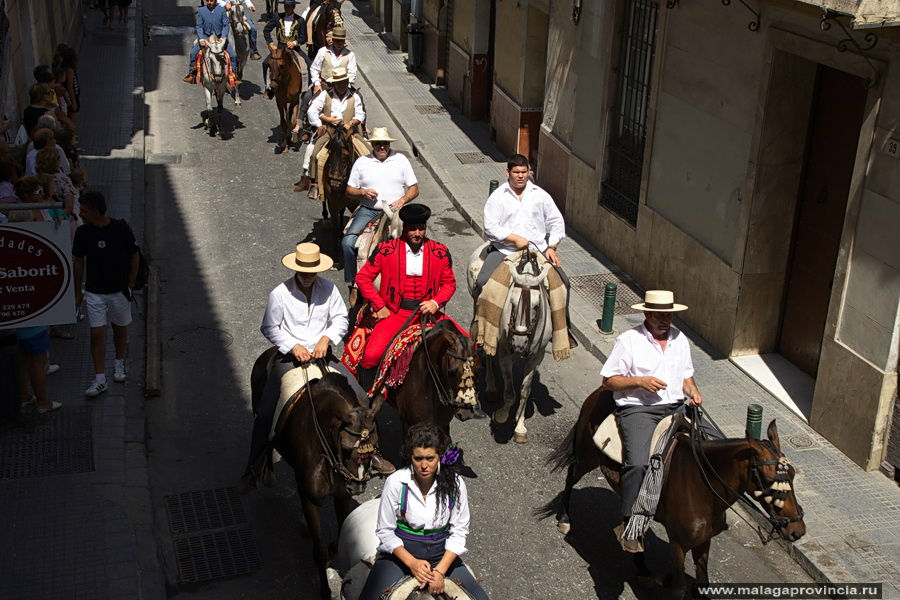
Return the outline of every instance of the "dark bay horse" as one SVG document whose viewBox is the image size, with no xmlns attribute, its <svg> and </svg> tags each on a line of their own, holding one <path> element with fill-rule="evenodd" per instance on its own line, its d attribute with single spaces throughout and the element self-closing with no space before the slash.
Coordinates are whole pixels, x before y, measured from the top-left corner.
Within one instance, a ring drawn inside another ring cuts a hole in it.
<svg viewBox="0 0 900 600">
<path fill-rule="evenodd" d="M 363 492 L 371 475 L 372 461 L 376 452 L 378 437 L 374 411 L 361 406 L 344 376 L 329 372 L 298 390 L 299 398 L 287 418 L 281 431 L 273 441 L 273 446 L 294 470 L 298 493 L 313 545 L 313 551 L 319 573 L 321 598 L 330 598 L 326 572 L 329 562 L 328 544 L 324 538 L 320 518 L 320 506 L 327 496 L 333 497 L 339 526 L 355 506 L 352 497 Z M 275 349 L 271 348 L 257 358 L 251 373 L 252 402 L 255 410 L 261 398 L 268 374 L 268 363 Z M 270 448 L 262 480 L 271 487 L 275 482 Z"/>
<path fill-rule="evenodd" d="M 280 120 L 281 140 L 276 152 L 281 154 L 287 147 L 288 143 L 296 141 L 292 137 L 292 132 L 297 123 L 300 98 L 303 86 L 303 75 L 287 48 L 280 46 L 271 51 L 270 66 L 270 77 L 271 87 L 273 87 Z"/>
<path fill-rule="evenodd" d="M 326 145 L 329 155 L 323 170 L 323 180 L 324 200 L 322 208 L 322 218 L 330 218 L 331 227 L 334 236 L 333 245 L 334 254 L 337 264 L 341 263 L 343 255 L 340 248 L 340 240 L 342 235 L 343 225 L 342 219 L 345 208 L 354 209 L 357 203 L 346 196 L 346 186 L 355 157 L 352 137 L 356 128 L 347 131 L 343 126 L 334 126 L 324 122 L 319 135 L 329 135 L 329 140 Z"/>
<path fill-rule="evenodd" d="M 307 41 L 309 56 L 314 57 L 318 49 L 326 45 L 325 36 L 329 30 L 338 25 L 343 26 L 343 21 L 341 13 L 341 5 L 342 1 L 336 0 L 325 0 L 322 4 L 312 28 L 313 34 L 312 38 Z"/>
<path fill-rule="evenodd" d="M 767 440 L 742 438 L 696 441 L 682 434 L 670 458 L 655 517 L 665 528 L 668 535 L 673 573 L 671 588 L 676 598 L 682 598 L 686 591 L 684 563 L 687 552 L 692 552 L 697 584 L 708 584 L 708 562 L 711 539 L 727 528 L 725 513 L 743 494 L 751 493 L 767 513 L 772 529 L 770 536 L 776 533 L 789 542 L 795 541 L 805 534 L 802 509 L 796 499 L 793 487 L 794 470 L 781 450 L 775 420 L 768 425 Z M 612 392 L 600 388 L 585 399 L 578 420 L 563 443 L 547 460 L 556 470 L 567 467 L 566 487 L 559 496 L 538 511 L 544 517 L 556 512 L 559 531 L 565 534 L 570 531 L 569 502 L 573 486 L 586 474 L 598 467 L 614 489 L 618 491 L 620 465 L 598 450 L 592 439 L 597 428 L 615 409 Z M 634 554 L 639 583 L 648 583 L 652 581 L 642 553 Z"/>
<path fill-rule="evenodd" d="M 449 426 L 454 414 L 463 421 L 473 416 L 474 405 L 462 400 L 466 394 L 474 394 L 474 377 L 479 365 L 472 340 L 458 331 L 456 325 L 448 319 L 436 321 L 433 328 L 426 332 L 424 341 L 418 346 L 413 354 L 407 375 L 402 384 L 394 388 L 387 388 L 387 400 L 397 411 L 403 424 L 404 437 L 407 427 L 420 422 L 431 422 L 449 435 Z M 375 402 L 373 409 L 377 411 L 384 399 L 381 395 Z"/>
</svg>

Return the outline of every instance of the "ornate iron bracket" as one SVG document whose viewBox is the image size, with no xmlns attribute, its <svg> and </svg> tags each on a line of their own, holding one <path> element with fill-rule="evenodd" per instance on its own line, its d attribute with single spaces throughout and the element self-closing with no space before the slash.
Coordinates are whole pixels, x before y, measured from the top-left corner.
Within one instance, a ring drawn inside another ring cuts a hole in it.
<svg viewBox="0 0 900 600">
<path fill-rule="evenodd" d="M 748 23 L 748 30 L 755 32 L 760 29 L 761 21 L 761 13 L 757 11 L 752 8 L 743 0 L 738 0 L 743 6 L 755 16 L 755 20 Z M 722 4 L 726 6 L 731 5 L 731 0 L 721 0 Z"/>
<path fill-rule="evenodd" d="M 872 78 L 867 81 L 867 89 L 875 86 L 879 80 L 880 74 L 878 70 L 866 55 L 865 52 L 873 49 L 878 44 L 878 37 L 874 32 L 868 31 L 863 37 L 863 45 L 854 39 L 847 27 L 839 20 L 840 14 L 826 9 L 823 14 L 820 24 L 821 31 L 827 31 L 831 29 L 832 23 L 836 23 L 846 37 L 838 41 L 835 45 L 836 49 L 840 52 L 845 52 L 851 50 L 863 58 L 872 70 L 874 74 Z"/>
</svg>

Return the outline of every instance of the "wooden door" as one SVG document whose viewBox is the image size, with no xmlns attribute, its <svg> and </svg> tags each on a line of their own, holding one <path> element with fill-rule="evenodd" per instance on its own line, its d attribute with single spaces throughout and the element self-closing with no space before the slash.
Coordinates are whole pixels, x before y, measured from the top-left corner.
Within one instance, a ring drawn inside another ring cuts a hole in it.
<svg viewBox="0 0 900 600">
<path fill-rule="evenodd" d="M 819 64 L 803 177 L 801 182 L 778 346 L 779 352 L 814 378 L 817 370 L 853 169 L 865 105 L 866 89 L 863 79 Z"/>
</svg>

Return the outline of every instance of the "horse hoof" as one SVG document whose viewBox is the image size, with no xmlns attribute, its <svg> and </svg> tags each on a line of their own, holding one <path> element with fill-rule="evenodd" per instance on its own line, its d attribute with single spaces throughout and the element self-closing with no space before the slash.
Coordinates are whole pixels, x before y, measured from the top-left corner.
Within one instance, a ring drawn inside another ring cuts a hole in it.
<svg viewBox="0 0 900 600">
<path fill-rule="evenodd" d="M 509 416 L 508 411 L 504 411 L 504 409 L 500 408 L 495 411 L 492 415 L 492 420 L 495 424 L 500 425 L 505 424 L 508 420 Z"/>
<path fill-rule="evenodd" d="M 528 437 L 527 432 L 525 433 L 514 432 L 513 438 L 515 442 L 519 444 L 523 444 L 528 442 Z"/>
<path fill-rule="evenodd" d="M 568 535 L 571 530 L 571 523 L 565 522 L 557 522 L 557 528 L 560 533 L 564 535 Z"/>
</svg>

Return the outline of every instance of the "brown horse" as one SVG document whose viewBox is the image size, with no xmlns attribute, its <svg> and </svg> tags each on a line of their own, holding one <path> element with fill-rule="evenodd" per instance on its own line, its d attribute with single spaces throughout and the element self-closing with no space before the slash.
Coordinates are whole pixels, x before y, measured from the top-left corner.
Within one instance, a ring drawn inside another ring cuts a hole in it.
<svg viewBox="0 0 900 600">
<path fill-rule="evenodd" d="M 781 451 L 776 424 L 773 419 L 767 430 L 767 440 L 744 438 L 696 441 L 681 433 L 669 461 L 655 517 L 666 529 L 669 540 L 673 575 L 671 588 L 677 598 L 682 598 L 687 590 L 683 563 L 689 550 L 694 560 L 697 585 L 708 584 L 708 561 L 711 539 L 727 528 L 725 513 L 739 498 L 752 505 L 743 495 L 751 493 L 765 510 L 772 526 L 770 537 L 776 533 L 786 540 L 795 541 L 806 533 L 802 510 L 793 491 L 794 470 Z M 585 399 L 578 419 L 563 443 L 548 459 L 554 471 L 568 466 L 565 488 L 559 496 L 538 511 L 543 517 L 556 512 L 558 528 L 565 535 L 571 527 L 568 511 L 572 488 L 583 476 L 598 467 L 614 489 L 618 490 L 620 465 L 599 451 L 593 442 L 593 434 L 606 417 L 615 410 L 612 392 L 599 388 Z M 653 582 L 642 552 L 634 555 L 640 583 Z"/>
<path fill-rule="evenodd" d="M 356 131 L 355 127 L 348 131 L 342 126 L 335 126 L 324 122 L 318 135 L 329 135 L 329 140 L 326 145 L 329 155 L 323 170 L 323 184 L 324 198 L 322 215 L 324 219 L 330 217 L 331 227 L 334 235 L 333 248 L 338 266 L 342 261 L 342 253 L 340 247 L 340 240 L 342 236 L 343 224 L 342 219 L 345 208 L 353 210 L 358 203 L 347 197 L 346 186 L 355 157 L 352 137 Z"/>
<path fill-rule="evenodd" d="M 337 25 L 343 25 L 343 20 L 341 14 L 341 1 L 335 0 L 325 0 L 322 4 L 312 28 L 313 34 L 312 39 L 308 40 L 308 48 L 309 56 L 314 57 L 318 49 L 326 45 L 325 35 L 331 29 Z"/>
<path fill-rule="evenodd" d="M 281 153 L 286 149 L 289 142 L 297 142 L 292 137 L 292 132 L 297 123 L 299 105 L 303 84 L 303 75 L 290 54 L 291 50 L 280 46 L 272 50 L 269 63 L 271 86 L 274 90 L 280 120 L 281 140 L 276 152 Z"/>
<path fill-rule="evenodd" d="M 387 388 L 387 400 L 397 411 L 403 424 L 404 437 L 407 427 L 420 422 L 431 422 L 449 435 L 449 426 L 454 414 L 461 420 L 472 418 L 475 405 L 464 402 L 462 398 L 470 390 L 474 394 L 474 377 L 479 365 L 473 341 L 465 335 L 459 332 L 452 321 L 446 319 L 437 321 L 432 329 L 426 332 L 424 340 L 414 351 L 406 377 L 401 385 L 394 388 Z M 373 409 L 377 411 L 384 399 L 383 395 L 376 399 Z"/>
<path fill-rule="evenodd" d="M 321 598 L 330 598 L 326 572 L 329 562 L 328 546 L 324 538 L 319 513 L 322 501 L 329 496 L 333 496 L 339 527 L 354 507 L 352 497 L 364 492 L 376 452 L 378 437 L 374 411 L 360 406 L 345 377 L 335 373 L 327 373 L 320 379 L 314 379 L 297 392 L 299 396 L 282 429 L 273 442 L 273 446 L 293 469 L 306 523 L 313 542 L 313 551 L 319 574 Z M 251 373 L 252 402 L 255 411 L 260 400 L 268 375 L 268 363 L 276 348 L 270 348 L 257 359 Z M 262 480 L 270 487 L 275 483 L 270 447 Z"/>
</svg>

